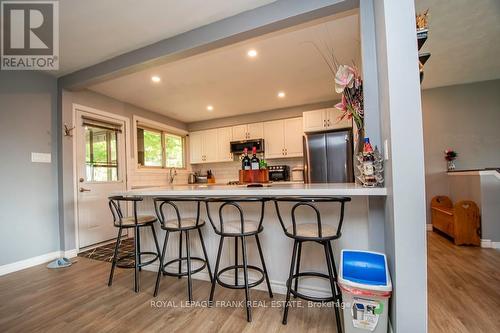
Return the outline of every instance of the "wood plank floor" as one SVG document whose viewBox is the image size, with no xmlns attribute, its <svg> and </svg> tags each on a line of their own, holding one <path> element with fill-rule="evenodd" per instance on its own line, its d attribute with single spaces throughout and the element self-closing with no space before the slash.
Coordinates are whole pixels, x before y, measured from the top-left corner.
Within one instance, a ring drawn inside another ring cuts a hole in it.
<svg viewBox="0 0 500 333">
<path fill-rule="evenodd" d="M 486 249 L 475 247 L 456 246 L 446 238 L 434 232 L 428 232 L 428 289 L 429 333 L 443 332 L 464 333 L 489 333 L 500 332 L 500 317 L 497 312 L 500 307 L 500 250 Z"/>
<path fill-rule="evenodd" d="M 69 269 L 57 270 L 47 270 L 43 265 L 0 277 L 0 332 L 31 332 L 35 331 L 54 332 L 149 332 L 164 331 L 211 332 L 336 332 L 333 310 L 326 308 L 291 308 L 287 327 L 281 324 L 282 308 L 276 307 L 257 307 L 253 309 L 253 323 L 247 324 L 244 308 L 218 307 L 211 308 L 199 307 L 190 308 L 182 307 L 187 297 L 186 280 L 163 277 L 160 294 L 156 299 L 152 297 L 155 273 L 143 271 L 141 277 L 142 291 L 136 295 L 132 290 L 133 271 L 117 269 L 113 287 L 108 288 L 106 284 L 110 264 L 78 257 L 78 262 Z M 428 232 L 428 275 L 429 333 L 448 332 L 459 333 L 464 332 L 485 333 L 500 332 L 500 317 L 495 313 L 500 307 L 500 251 L 470 247 L 458 247 L 440 235 Z M 225 289 L 217 286 L 215 300 L 238 301 L 244 300 L 244 292 Z M 193 284 L 194 300 L 203 301 L 207 299 L 210 287 L 208 282 L 195 280 Z M 272 303 L 266 292 L 251 290 L 253 301 L 263 301 L 268 306 Z M 152 300 L 168 302 L 179 307 L 156 307 L 151 305 Z M 275 301 L 283 300 L 283 295 L 275 295 Z"/>
<path fill-rule="evenodd" d="M 114 284 L 111 288 L 106 287 L 110 264 L 84 258 L 77 258 L 78 262 L 68 269 L 49 270 L 42 265 L 0 277 L 0 332 L 156 332 L 160 331 L 209 332 L 336 332 L 334 313 L 332 308 L 308 308 L 305 300 L 301 302 L 307 307 L 290 309 L 287 326 L 281 324 L 282 309 L 278 307 L 257 307 L 253 308 L 253 323 L 247 323 L 245 308 L 217 307 L 209 308 L 203 307 L 187 308 L 182 306 L 187 298 L 187 280 L 170 277 L 163 277 L 160 293 L 156 299 L 152 296 L 156 274 L 144 270 L 141 274 L 141 292 L 136 295 L 133 291 L 133 270 L 116 269 Z M 236 301 L 244 300 L 244 291 L 227 289 L 217 286 L 214 300 Z M 210 283 L 203 281 L 193 280 L 193 299 L 200 301 L 207 301 L 210 289 Z M 272 300 L 265 291 L 251 290 L 252 301 L 264 301 L 270 306 Z M 153 307 L 150 302 L 154 300 L 176 303 L 177 308 L 167 307 Z M 274 300 L 281 301 L 285 298 L 281 295 L 275 295 Z"/>
</svg>

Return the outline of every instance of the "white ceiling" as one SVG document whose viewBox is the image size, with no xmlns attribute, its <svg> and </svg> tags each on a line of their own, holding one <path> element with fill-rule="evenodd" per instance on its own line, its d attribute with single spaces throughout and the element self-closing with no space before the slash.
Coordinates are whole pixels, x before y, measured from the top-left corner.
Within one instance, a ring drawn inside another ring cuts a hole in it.
<svg viewBox="0 0 500 333">
<path fill-rule="evenodd" d="M 353 60 L 360 65 L 359 17 L 356 11 L 348 15 L 339 16 L 326 22 L 312 24 L 265 36 L 220 49 L 124 76 L 95 85 L 89 89 L 185 122 L 197 121 L 323 101 L 338 98 L 333 89 L 333 78 L 318 52 L 309 42 L 313 41 L 325 50 L 325 44 L 334 49 L 339 62 L 351 64 Z M 252 59 L 247 56 L 248 49 L 257 49 L 258 56 Z M 153 75 L 161 76 L 161 83 L 157 84 L 150 82 Z M 278 91 L 285 91 L 286 96 L 283 100 L 277 97 Z M 207 105 L 214 105 L 213 113 L 206 110 Z"/>
<path fill-rule="evenodd" d="M 116 56 L 196 28 L 275 1 L 276 0 L 231 0 L 229 6 L 227 0 L 140 0 L 65 0 L 59 2 L 60 10 L 60 70 L 56 72 L 52 71 L 48 74 L 59 76 L 90 66 Z"/>
<path fill-rule="evenodd" d="M 457 84 L 495 79 L 500 78 L 500 0 L 482 0 L 478 1 L 464 0 L 415 0 L 417 12 L 422 12 L 429 7 L 429 36 L 421 51 L 431 52 L 431 56 L 425 66 L 423 86 L 424 89 Z"/>
</svg>

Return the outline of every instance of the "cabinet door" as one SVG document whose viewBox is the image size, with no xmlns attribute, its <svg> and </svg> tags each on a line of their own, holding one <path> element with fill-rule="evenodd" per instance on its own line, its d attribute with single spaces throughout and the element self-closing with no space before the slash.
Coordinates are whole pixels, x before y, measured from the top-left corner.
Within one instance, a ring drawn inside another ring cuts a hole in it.
<svg viewBox="0 0 500 333">
<path fill-rule="evenodd" d="M 348 128 L 352 127 L 352 120 L 349 120 L 345 118 L 343 120 L 339 120 L 340 117 L 342 113 L 341 111 L 335 108 L 328 108 L 330 109 L 326 109 L 327 117 L 326 115 L 328 129 L 337 129 Z"/>
<path fill-rule="evenodd" d="M 193 132 L 189 134 L 189 144 L 190 158 L 190 162 L 191 164 L 202 163 L 203 161 L 203 144 L 202 146 L 203 140 L 203 133 L 201 132 Z"/>
<path fill-rule="evenodd" d="M 237 141 L 246 140 L 247 138 L 247 125 L 238 125 L 232 127 L 232 139 L 233 141 Z"/>
<path fill-rule="evenodd" d="M 264 130 L 265 158 L 268 159 L 276 158 L 280 158 L 284 157 L 284 120 L 277 120 L 277 121 L 264 122 Z"/>
<path fill-rule="evenodd" d="M 264 135 L 263 123 L 261 122 L 257 123 L 252 123 L 247 125 L 248 140 L 249 139 L 261 139 L 265 136 Z"/>
<path fill-rule="evenodd" d="M 230 143 L 232 140 L 232 127 L 227 127 L 223 128 L 217 128 L 217 150 L 218 148 L 217 157 L 217 161 L 232 161 L 233 157 L 230 151 Z"/>
<path fill-rule="evenodd" d="M 303 156 L 303 131 L 302 127 L 303 123 L 302 116 L 297 118 L 285 119 L 284 122 L 284 139 L 285 157 L 299 157 Z"/>
<path fill-rule="evenodd" d="M 322 109 L 320 110 L 308 111 L 303 113 L 303 132 L 309 132 L 322 131 L 326 129 L 326 118 L 327 114 L 326 110 Z"/>
<path fill-rule="evenodd" d="M 217 141 L 218 133 L 217 129 L 213 129 L 204 131 L 203 140 L 203 148 L 204 162 L 216 162 L 217 160 L 218 146 Z"/>
</svg>

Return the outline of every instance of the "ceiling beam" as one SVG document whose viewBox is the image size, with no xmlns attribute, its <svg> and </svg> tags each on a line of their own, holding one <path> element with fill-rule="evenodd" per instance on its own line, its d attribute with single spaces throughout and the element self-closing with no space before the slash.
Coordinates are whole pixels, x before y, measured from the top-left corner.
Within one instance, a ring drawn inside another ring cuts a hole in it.
<svg viewBox="0 0 500 333">
<path fill-rule="evenodd" d="M 91 85 L 123 75 L 135 72 L 154 66 L 174 61 L 273 32 L 324 17 L 332 15 L 359 7 L 359 0 L 278 0 L 270 4 L 256 8 L 198 28 L 123 54 L 102 62 L 63 76 L 58 79 L 59 86 L 64 89 L 71 90 L 83 89 Z"/>
</svg>

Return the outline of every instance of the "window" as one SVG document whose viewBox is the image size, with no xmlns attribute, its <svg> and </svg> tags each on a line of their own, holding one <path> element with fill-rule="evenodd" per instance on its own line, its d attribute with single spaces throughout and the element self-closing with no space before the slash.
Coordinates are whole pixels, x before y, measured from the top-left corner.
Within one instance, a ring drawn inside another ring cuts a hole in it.
<svg viewBox="0 0 500 333">
<path fill-rule="evenodd" d="M 85 151 L 86 177 L 86 181 L 91 182 L 104 182 L 117 181 L 118 179 L 117 141 L 117 132 L 112 129 L 105 128 L 89 125 L 85 126 L 85 139 L 86 147 Z"/>
<path fill-rule="evenodd" d="M 162 131 L 138 126 L 137 129 L 137 149 L 138 163 L 140 167 L 167 168 L 184 168 L 185 137 L 180 136 Z"/>
</svg>

